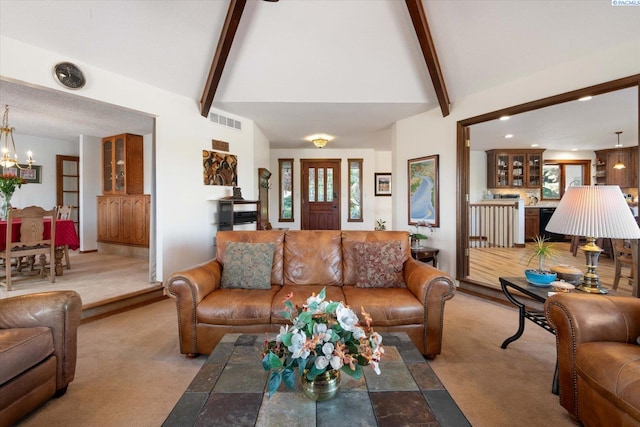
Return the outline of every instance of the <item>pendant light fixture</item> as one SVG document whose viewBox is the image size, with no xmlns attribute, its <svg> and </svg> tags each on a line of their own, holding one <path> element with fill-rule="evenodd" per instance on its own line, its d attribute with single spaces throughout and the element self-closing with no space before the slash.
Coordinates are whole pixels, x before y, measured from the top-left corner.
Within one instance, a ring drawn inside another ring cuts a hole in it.
<svg viewBox="0 0 640 427">
<path fill-rule="evenodd" d="M 618 161 L 614 164 L 613 168 L 618 170 L 623 169 L 626 167 L 623 162 L 620 161 L 620 153 L 618 150 Z M 622 132 L 623 131 L 618 131 L 616 132 L 618 141 L 616 147 L 620 147 L 620 135 Z"/>
</svg>

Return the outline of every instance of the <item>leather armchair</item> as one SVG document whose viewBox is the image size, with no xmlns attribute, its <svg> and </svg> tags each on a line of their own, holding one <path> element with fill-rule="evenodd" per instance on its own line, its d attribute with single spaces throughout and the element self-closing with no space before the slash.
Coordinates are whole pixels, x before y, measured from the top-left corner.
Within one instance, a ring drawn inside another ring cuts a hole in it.
<svg viewBox="0 0 640 427">
<path fill-rule="evenodd" d="M 545 316 L 556 331 L 560 403 L 569 413 L 574 420 L 586 426 L 640 426 L 640 346 L 636 341 L 640 335 L 640 299 L 635 298 L 571 293 L 563 293 L 551 296 L 545 303 Z"/>
<path fill-rule="evenodd" d="M 11 425 L 53 396 L 60 396 L 65 393 L 68 385 L 74 378 L 77 352 L 77 330 L 81 319 L 82 305 L 80 296 L 75 291 L 55 291 L 13 297 L 0 300 L 0 426 Z"/>
</svg>

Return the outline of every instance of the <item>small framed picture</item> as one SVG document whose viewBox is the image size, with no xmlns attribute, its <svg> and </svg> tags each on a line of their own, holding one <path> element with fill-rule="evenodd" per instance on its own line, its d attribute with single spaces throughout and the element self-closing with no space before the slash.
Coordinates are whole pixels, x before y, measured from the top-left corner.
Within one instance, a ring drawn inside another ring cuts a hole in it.
<svg viewBox="0 0 640 427">
<path fill-rule="evenodd" d="M 28 165 L 19 164 L 22 169 L 16 168 L 5 168 L 5 175 L 10 170 L 12 175 L 19 176 L 24 179 L 27 183 L 41 183 L 41 172 L 42 166 L 36 165 L 32 165 L 30 169 L 29 169 Z"/>
<path fill-rule="evenodd" d="M 391 187 L 391 173 L 374 173 L 375 189 L 375 196 L 392 196 Z"/>
</svg>

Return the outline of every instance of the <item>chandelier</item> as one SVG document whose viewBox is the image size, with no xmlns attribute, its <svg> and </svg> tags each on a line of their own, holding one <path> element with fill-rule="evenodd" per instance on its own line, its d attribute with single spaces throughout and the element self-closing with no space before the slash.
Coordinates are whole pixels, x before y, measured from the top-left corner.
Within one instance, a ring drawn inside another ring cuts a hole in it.
<svg viewBox="0 0 640 427">
<path fill-rule="evenodd" d="M 14 128 L 10 127 L 8 123 L 9 106 L 6 104 L 2 122 L 2 126 L 0 129 L 0 145 L 2 154 L 0 158 L 0 166 L 7 168 L 17 167 L 19 169 L 25 169 L 18 163 L 18 157 L 13 136 L 13 132 Z M 31 169 L 31 167 L 34 162 L 32 156 L 32 151 L 27 151 L 27 159 L 28 169 Z"/>
</svg>

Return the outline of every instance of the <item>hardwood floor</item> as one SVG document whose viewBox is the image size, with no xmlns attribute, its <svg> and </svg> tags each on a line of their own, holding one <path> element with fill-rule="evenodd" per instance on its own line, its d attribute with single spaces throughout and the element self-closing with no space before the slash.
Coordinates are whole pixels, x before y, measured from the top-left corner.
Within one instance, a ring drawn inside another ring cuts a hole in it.
<svg viewBox="0 0 640 427">
<path fill-rule="evenodd" d="M 470 279 L 485 283 L 500 290 L 499 277 L 514 276 L 523 276 L 526 268 L 536 268 L 537 260 L 532 261 L 531 265 L 527 267 L 527 262 L 530 255 L 530 249 L 533 244 L 528 242 L 525 248 L 470 248 Z M 548 268 L 554 265 L 567 264 L 575 267 L 584 272 L 586 270 L 584 254 L 580 249 L 575 257 L 570 253 L 570 242 L 558 242 L 553 244 L 560 254 L 552 261 L 545 260 L 543 266 Z M 606 288 L 611 289 L 614 276 L 614 260 L 603 253 L 599 258 L 597 270 L 602 285 Z M 621 279 L 617 291 L 617 295 L 631 296 L 631 286 L 627 279 Z"/>
</svg>

